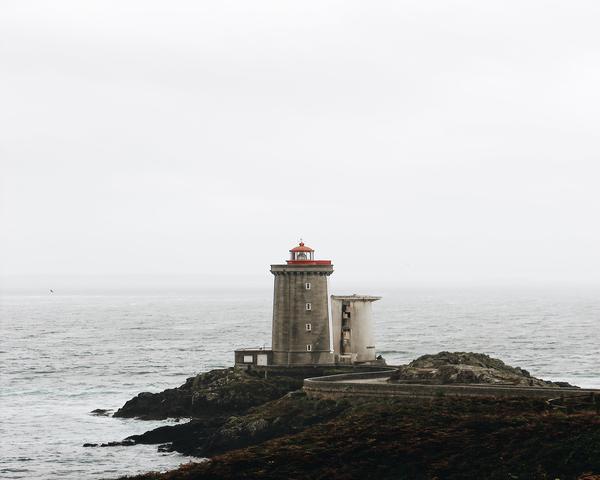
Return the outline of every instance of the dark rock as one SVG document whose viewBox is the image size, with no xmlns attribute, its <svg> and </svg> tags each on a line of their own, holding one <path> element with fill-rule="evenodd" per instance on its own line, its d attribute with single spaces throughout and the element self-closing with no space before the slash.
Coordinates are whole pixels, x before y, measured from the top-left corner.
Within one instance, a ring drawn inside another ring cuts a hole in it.
<svg viewBox="0 0 600 480">
<path fill-rule="evenodd" d="M 137 417 L 143 419 L 162 419 L 170 417 L 202 417 L 208 415 L 234 413 L 242 412 L 252 407 L 280 397 L 290 391 L 301 388 L 304 377 L 293 377 L 281 375 L 270 375 L 267 380 L 260 373 L 244 371 L 237 369 L 230 368 L 210 371 L 187 379 L 186 383 L 177 388 L 166 390 L 160 393 L 154 393 L 144 392 L 130 400 L 113 415 L 117 417 Z"/>
<path fill-rule="evenodd" d="M 161 444 L 160 451 L 175 451 L 186 454 L 203 457 L 258 443 L 283 435 L 300 431 L 311 425 L 336 416 L 350 405 L 346 401 L 310 400 L 302 391 L 290 393 L 279 399 L 249 410 L 245 415 L 217 416 L 193 419 L 185 424 L 160 427 L 140 435 L 130 436 L 127 440 L 137 443 L 150 444 Z"/>
<path fill-rule="evenodd" d="M 164 451 L 177 451 L 189 455 L 203 456 L 200 450 L 209 440 L 212 435 L 226 422 L 227 417 L 221 417 L 216 416 L 200 419 L 194 419 L 183 424 L 164 426 L 151 430 L 140 435 L 134 435 L 125 440 L 140 444 L 163 444 L 160 448 Z"/>
<path fill-rule="evenodd" d="M 96 409 L 92 411 L 91 410 L 90 414 L 96 416 L 110 416 L 110 412 L 112 412 L 112 410 L 108 409 Z"/>
<path fill-rule="evenodd" d="M 100 447 L 106 447 L 125 446 L 131 446 L 135 445 L 135 442 L 131 440 L 127 439 L 126 439 L 122 441 L 114 441 L 100 444 Z"/>
<path fill-rule="evenodd" d="M 191 411 L 191 398 L 192 392 L 188 389 L 181 387 L 180 388 L 168 389 L 160 393 L 142 392 L 128 402 L 113 415 L 116 417 L 127 417 L 125 418 L 137 417 L 143 419 L 164 419 L 170 417 L 188 416 Z"/>
<path fill-rule="evenodd" d="M 529 372 L 518 367 L 510 367 L 500 360 L 484 354 L 467 352 L 441 352 L 434 355 L 425 355 L 398 369 L 390 378 L 391 382 L 449 384 L 488 384 L 545 387 L 571 386 L 562 382 L 556 383 L 532 377 Z"/>
<path fill-rule="evenodd" d="M 556 382 L 552 382 L 556 385 L 563 388 L 580 388 L 580 387 L 569 384 L 571 383 L 560 381 Z"/>
<path fill-rule="evenodd" d="M 125 403 L 114 415 L 116 417 L 148 419 L 158 419 L 188 417 L 199 418 L 216 415 L 218 416 L 240 414 L 251 408 L 279 398 L 289 392 L 300 389 L 305 378 L 353 371 L 353 367 L 340 368 L 322 367 L 308 367 L 304 369 L 283 369 L 269 372 L 266 379 L 264 373 L 231 368 L 214 370 L 188 378 L 184 384 L 177 388 L 165 390 L 159 393 L 143 392 Z"/>
</svg>

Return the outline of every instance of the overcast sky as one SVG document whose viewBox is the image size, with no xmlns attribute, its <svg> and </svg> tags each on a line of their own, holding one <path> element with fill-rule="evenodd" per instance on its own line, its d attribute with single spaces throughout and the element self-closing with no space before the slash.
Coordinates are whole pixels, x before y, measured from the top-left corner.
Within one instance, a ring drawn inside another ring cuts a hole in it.
<svg viewBox="0 0 600 480">
<path fill-rule="evenodd" d="M 30 275 L 46 278 L 83 276 L 152 278 L 259 279 L 269 282 L 268 264 L 283 261 L 300 236 L 317 251 L 317 257 L 333 259 L 337 281 L 383 285 L 565 283 L 600 285 L 600 1 L 577 1 L 286 1 L 4 0 L 0 3 L 0 271 L 5 287 Z"/>
</svg>

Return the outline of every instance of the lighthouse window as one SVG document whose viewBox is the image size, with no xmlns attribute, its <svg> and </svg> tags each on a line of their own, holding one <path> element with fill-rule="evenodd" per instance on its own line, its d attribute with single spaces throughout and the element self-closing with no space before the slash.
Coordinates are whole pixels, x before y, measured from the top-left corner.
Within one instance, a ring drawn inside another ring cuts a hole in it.
<svg viewBox="0 0 600 480">
<path fill-rule="evenodd" d="M 312 327 L 310 323 L 307 323 L 305 327 L 306 327 L 306 331 L 309 332 L 312 330 Z"/>
<path fill-rule="evenodd" d="M 312 346 L 311 344 L 307 344 L 306 346 L 306 350 L 309 352 L 312 351 Z"/>
<path fill-rule="evenodd" d="M 311 283 L 305 283 L 305 286 L 306 290 L 310 290 L 311 288 Z"/>
<path fill-rule="evenodd" d="M 312 306 L 311 303 L 306 303 L 306 306 L 305 307 L 307 311 L 308 311 L 312 310 Z"/>
</svg>

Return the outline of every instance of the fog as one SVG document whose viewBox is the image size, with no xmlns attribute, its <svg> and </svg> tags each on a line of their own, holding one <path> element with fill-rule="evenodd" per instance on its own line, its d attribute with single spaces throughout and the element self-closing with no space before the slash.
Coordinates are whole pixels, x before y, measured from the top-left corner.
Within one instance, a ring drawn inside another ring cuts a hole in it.
<svg viewBox="0 0 600 480">
<path fill-rule="evenodd" d="M 160 286 L 261 285 L 270 283 L 269 264 L 283 261 L 300 237 L 316 250 L 316 256 L 334 261 L 336 281 L 354 285 L 600 285 L 600 28 L 600 3 L 552 1 L 263 1 L 53 1 L 3 0 L 0 9 L 0 288 L 71 286 Z"/>
</svg>

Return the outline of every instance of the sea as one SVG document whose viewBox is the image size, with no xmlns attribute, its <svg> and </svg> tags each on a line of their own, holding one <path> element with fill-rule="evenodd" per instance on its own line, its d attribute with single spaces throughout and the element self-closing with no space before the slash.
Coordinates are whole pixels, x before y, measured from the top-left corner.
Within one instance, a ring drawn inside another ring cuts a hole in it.
<svg viewBox="0 0 600 480">
<path fill-rule="evenodd" d="M 195 460 L 176 453 L 159 453 L 155 445 L 85 448 L 82 444 L 118 441 L 161 425 L 174 423 L 178 420 L 146 421 L 92 415 L 94 408 L 114 411 L 142 391 L 156 392 L 181 385 L 190 376 L 216 368 L 231 367 L 235 348 L 270 345 L 272 299 L 269 290 L 224 291 L 148 292 L 126 293 L 78 292 L 0 294 L 0 479 L 107 479 L 149 471 L 164 471 Z M 475 289 L 471 288 L 419 289 L 389 288 L 367 292 L 380 294 L 384 297 L 373 305 L 377 351 L 391 364 L 404 364 L 423 354 L 450 351 L 483 352 L 545 379 L 570 382 L 579 386 L 600 388 L 600 291 L 588 289 Z"/>
</svg>

